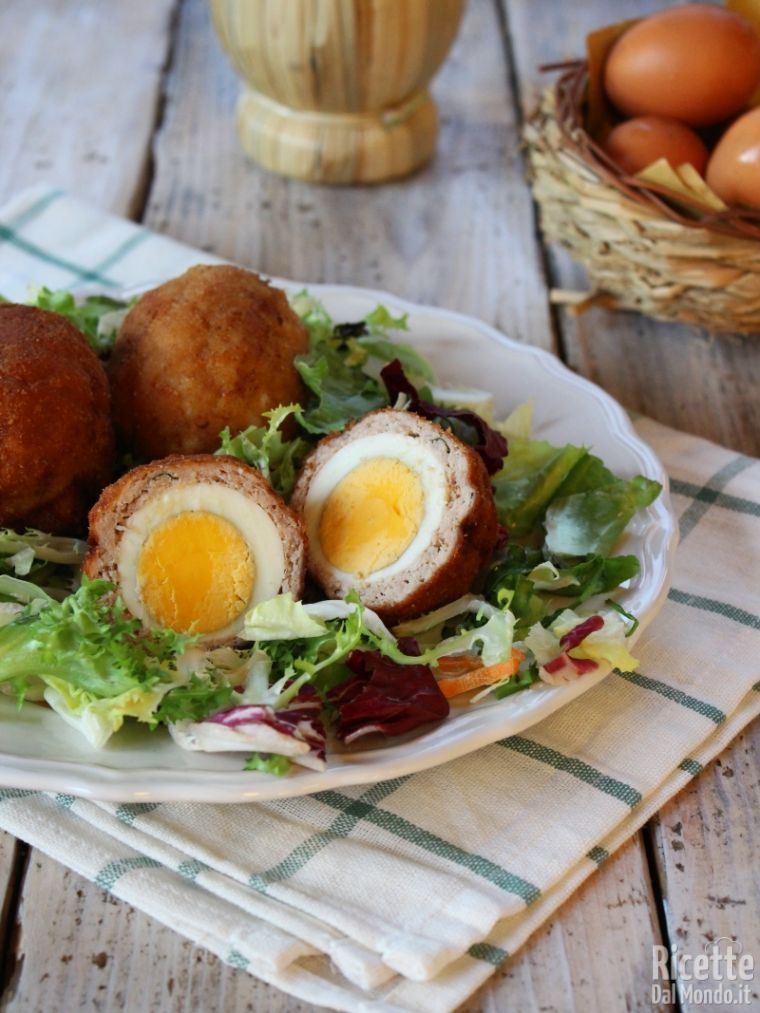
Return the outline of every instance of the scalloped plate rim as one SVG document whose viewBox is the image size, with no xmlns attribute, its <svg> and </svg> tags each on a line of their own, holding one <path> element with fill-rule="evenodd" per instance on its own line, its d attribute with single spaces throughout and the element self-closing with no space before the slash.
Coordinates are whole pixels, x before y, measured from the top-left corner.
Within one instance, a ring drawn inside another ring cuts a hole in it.
<svg viewBox="0 0 760 1013">
<path fill-rule="evenodd" d="M 75 759 L 30 757 L 0 751 L 0 784 L 21 790 L 62 792 L 105 801 L 179 801 L 218 802 L 265 801 L 308 794 L 327 789 L 380 781 L 435 767 L 530 727 L 592 688 L 607 675 L 591 675 L 567 687 L 539 686 L 483 708 L 458 707 L 454 717 L 416 738 L 371 751 L 338 754 L 339 765 L 320 773 L 303 768 L 284 778 L 237 770 L 214 770 L 192 767 L 112 766 Z M 677 540 L 677 528 L 670 503 L 667 475 L 653 451 L 637 434 L 623 408 L 601 388 L 573 372 L 555 356 L 541 348 L 521 343 L 475 317 L 455 311 L 412 302 L 380 290 L 348 285 L 296 282 L 274 277 L 269 280 L 291 292 L 305 288 L 328 304 L 354 299 L 374 306 L 377 302 L 410 315 L 412 341 L 421 318 L 444 321 L 496 343 L 521 358 L 526 356 L 562 386 L 576 389 L 601 408 L 616 442 L 626 447 L 643 472 L 663 483 L 663 493 L 648 510 L 657 524 L 645 535 L 643 549 L 653 549 L 657 569 L 648 590 L 645 607 L 639 610 L 640 632 L 655 616 L 667 594 Z M 39 723 L 43 718 L 61 722 L 52 712 L 40 710 Z M 157 283 L 153 281 L 128 290 L 135 294 Z"/>
</svg>

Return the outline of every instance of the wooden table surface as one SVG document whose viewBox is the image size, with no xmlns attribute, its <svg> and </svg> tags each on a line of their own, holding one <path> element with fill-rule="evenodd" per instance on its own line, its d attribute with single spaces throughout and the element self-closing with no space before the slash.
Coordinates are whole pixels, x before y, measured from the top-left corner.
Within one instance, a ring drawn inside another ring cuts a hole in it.
<svg viewBox="0 0 760 1013">
<path fill-rule="evenodd" d="M 476 315 L 522 341 L 548 347 L 631 409 L 753 455 L 760 450 L 760 338 L 714 337 L 692 328 L 657 324 L 636 315 L 593 311 L 576 320 L 549 305 L 549 287 L 582 288 L 582 274 L 563 256 L 541 246 L 521 158 L 518 128 L 541 83 L 539 64 L 577 56 L 591 27 L 654 10 L 662 0 L 540 0 L 471 0 L 459 39 L 435 86 L 443 118 L 435 162 L 410 180 L 375 188 L 317 188 L 267 175 L 242 159 L 232 120 L 238 84 L 215 39 L 205 0 L 5 0 L 0 6 L 0 201 L 42 179 L 159 231 L 269 274 L 316 282 L 356 283 Z M 760 808 L 756 726 L 740 738 L 599 871 L 466 1007 L 468 1011 L 605 1011 L 651 1009 L 651 944 L 665 941 L 697 954 L 708 940 L 729 935 L 760 958 L 760 929 L 754 883 Z M 290 1011 L 311 1009 L 221 962 L 23 844 L 0 835 L 0 1009 L 9 1013 L 33 1010 Z"/>
</svg>

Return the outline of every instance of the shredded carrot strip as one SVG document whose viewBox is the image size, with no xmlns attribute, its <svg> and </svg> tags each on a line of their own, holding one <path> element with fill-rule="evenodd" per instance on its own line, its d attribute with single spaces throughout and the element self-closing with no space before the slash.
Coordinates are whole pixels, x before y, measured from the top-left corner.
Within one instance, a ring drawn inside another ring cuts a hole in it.
<svg viewBox="0 0 760 1013">
<path fill-rule="evenodd" d="M 437 670 L 441 676 L 457 676 L 465 674 L 484 667 L 482 660 L 479 655 L 473 654 L 466 654 L 464 655 L 457 655 L 445 656 L 438 659 L 437 666 Z"/>
<path fill-rule="evenodd" d="M 515 674 L 525 654 L 513 647 L 510 660 L 490 666 L 482 666 L 455 677 L 444 678 L 438 681 L 438 685 L 445 697 L 450 698 L 472 690 L 497 683 Z"/>
</svg>

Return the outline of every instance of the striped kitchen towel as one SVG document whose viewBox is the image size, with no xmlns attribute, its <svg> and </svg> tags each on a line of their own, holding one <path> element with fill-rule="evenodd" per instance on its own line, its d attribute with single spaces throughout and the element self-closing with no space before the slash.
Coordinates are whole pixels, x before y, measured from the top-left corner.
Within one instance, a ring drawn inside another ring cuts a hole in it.
<svg viewBox="0 0 760 1013">
<path fill-rule="evenodd" d="M 179 803 L 108 804 L 13 788 L 0 789 L 0 826 L 237 966 L 306 1001 L 341 1010 L 451 1011 L 481 985 L 609 855 L 713 758 L 760 711 L 760 462 L 640 418 L 636 426 L 669 471 L 681 535 L 671 591 L 659 615 L 636 645 L 641 665 L 636 672 L 618 672 L 537 726 L 435 769 L 381 783 L 267 803 L 223 805 Z M 89 283 L 101 288 L 129 286 L 212 258 L 51 191 L 36 189 L 0 212 L 0 292 L 22 299 L 29 279 L 55 286 Z"/>
</svg>

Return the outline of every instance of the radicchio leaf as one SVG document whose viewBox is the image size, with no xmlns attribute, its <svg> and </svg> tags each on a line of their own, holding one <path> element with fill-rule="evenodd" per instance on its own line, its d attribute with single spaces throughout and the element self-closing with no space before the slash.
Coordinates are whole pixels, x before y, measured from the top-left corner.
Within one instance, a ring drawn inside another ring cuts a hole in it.
<svg viewBox="0 0 760 1013">
<path fill-rule="evenodd" d="M 575 658 L 570 655 L 569 651 L 579 646 L 587 636 L 603 627 L 605 622 L 600 615 L 594 615 L 575 626 L 562 636 L 559 643 L 562 653 L 544 664 L 539 671 L 540 676 L 543 681 L 551 685 L 560 685 L 574 681 L 579 677 L 599 668 L 599 663 L 592 659 Z"/>
<path fill-rule="evenodd" d="M 542 681 L 550 685 L 557 686 L 573 682 L 582 676 L 599 668 L 598 662 L 590 659 L 575 659 L 565 652 L 543 665 L 539 670 L 539 676 Z"/>
<path fill-rule="evenodd" d="M 507 452 L 507 442 L 503 435 L 491 427 L 480 415 L 469 409 L 450 408 L 430 402 L 420 398 L 417 390 L 407 377 L 399 360 L 395 359 L 381 370 L 381 376 L 385 384 L 391 403 L 395 402 L 400 393 L 409 399 L 408 407 L 411 411 L 433 421 L 440 419 L 456 419 L 473 428 L 477 434 L 477 442 L 471 446 L 484 462 L 489 474 L 493 475 L 500 470 Z"/>
<path fill-rule="evenodd" d="M 568 651 L 579 646 L 584 639 L 590 634 L 599 630 L 605 625 L 602 616 L 597 615 L 593 615 L 577 625 L 564 634 L 560 640 L 560 646 L 563 650 Z"/>
<path fill-rule="evenodd" d="M 329 692 L 328 700 L 338 712 L 335 730 L 337 738 L 347 744 L 364 735 L 377 732 L 390 736 L 402 734 L 428 722 L 441 720 L 448 716 L 450 708 L 428 665 L 401 665 L 387 658 L 378 651 L 364 651 L 354 650 L 347 656 L 346 663 L 354 675 Z M 419 655 L 419 649 L 414 639 L 406 638 L 397 642 L 405 654 Z"/>
<path fill-rule="evenodd" d="M 218 712 L 205 720 L 234 729 L 249 728 L 258 724 L 265 725 L 279 734 L 307 744 L 318 763 L 324 766 L 325 760 L 325 730 L 320 716 L 321 706 L 319 698 L 313 687 L 306 685 L 290 702 L 289 707 L 276 710 L 267 705 L 242 705 Z M 293 756 L 294 762 L 303 763 L 303 756 Z"/>
</svg>

